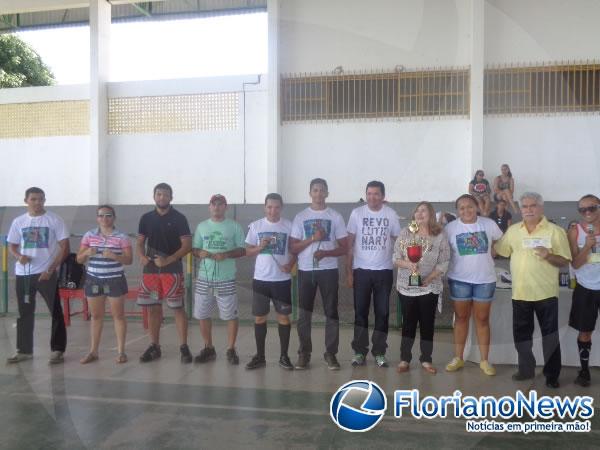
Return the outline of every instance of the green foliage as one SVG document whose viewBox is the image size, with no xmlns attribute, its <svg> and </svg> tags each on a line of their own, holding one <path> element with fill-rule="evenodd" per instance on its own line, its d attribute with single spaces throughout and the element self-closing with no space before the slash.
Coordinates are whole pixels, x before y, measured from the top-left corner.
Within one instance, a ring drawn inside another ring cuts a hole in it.
<svg viewBox="0 0 600 450">
<path fill-rule="evenodd" d="M 48 86 L 54 84 L 54 76 L 50 69 L 43 62 L 40 57 L 30 46 L 15 35 L 7 34 L 0 34 L 0 88 L 22 87 L 33 86 Z"/>
</svg>

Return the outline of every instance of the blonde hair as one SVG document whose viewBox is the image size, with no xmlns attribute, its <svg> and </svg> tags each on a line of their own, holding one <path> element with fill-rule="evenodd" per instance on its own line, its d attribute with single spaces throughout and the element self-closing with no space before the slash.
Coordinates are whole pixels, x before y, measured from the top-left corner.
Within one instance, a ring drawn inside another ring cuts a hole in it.
<svg viewBox="0 0 600 450">
<path fill-rule="evenodd" d="M 428 222 L 429 232 L 432 236 L 436 236 L 440 234 L 443 228 L 442 225 L 437 222 L 436 218 L 436 214 L 434 209 L 431 203 L 427 201 L 420 201 L 415 207 L 412 214 L 412 219 L 415 220 L 415 214 L 417 210 L 420 206 L 425 206 L 429 213 L 429 220 Z"/>
</svg>

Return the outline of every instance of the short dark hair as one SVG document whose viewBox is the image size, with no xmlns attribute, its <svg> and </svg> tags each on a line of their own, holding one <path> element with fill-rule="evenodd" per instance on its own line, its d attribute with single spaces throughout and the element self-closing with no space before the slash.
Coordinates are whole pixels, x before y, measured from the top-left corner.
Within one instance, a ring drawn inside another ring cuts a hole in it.
<svg viewBox="0 0 600 450">
<path fill-rule="evenodd" d="M 171 186 L 168 184 L 163 182 L 158 184 L 154 187 L 153 194 L 155 195 L 157 190 L 165 190 L 169 192 L 171 196 L 173 195 L 173 191 Z"/>
<path fill-rule="evenodd" d="M 109 205 L 105 204 L 98 206 L 96 211 L 98 212 L 102 209 L 106 209 L 110 210 L 113 215 L 114 218 L 116 218 L 116 213 L 113 207 Z"/>
<path fill-rule="evenodd" d="M 42 194 L 45 198 L 45 193 L 41 188 L 37 187 L 29 187 L 25 192 L 25 200 L 27 200 L 30 194 Z"/>
<path fill-rule="evenodd" d="M 473 195 L 469 194 L 463 194 L 457 198 L 455 202 L 455 209 L 459 208 L 458 207 L 458 202 L 463 199 L 468 199 L 472 201 L 476 206 L 477 207 L 479 207 L 479 204 L 477 200 Z"/>
<path fill-rule="evenodd" d="M 579 202 L 585 199 L 590 199 L 594 200 L 598 203 L 600 203 L 600 197 L 599 199 L 596 195 L 590 194 L 586 194 L 580 198 L 578 202 Z"/>
<path fill-rule="evenodd" d="M 310 185 L 309 190 L 312 190 L 312 187 L 316 184 L 320 184 L 324 186 L 327 191 L 328 191 L 328 185 L 325 179 L 319 178 L 315 178 L 310 181 Z"/>
<path fill-rule="evenodd" d="M 278 200 L 283 207 L 283 202 L 282 197 L 280 194 L 276 193 L 270 193 L 266 195 L 265 200 L 265 205 L 267 204 L 268 200 Z"/>
<path fill-rule="evenodd" d="M 374 180 L 367 183 L 365 193 L 370 187 L 379 188 L 382 195 L 385 196 L 385 186 L 383 182 Z"/>
</svg>

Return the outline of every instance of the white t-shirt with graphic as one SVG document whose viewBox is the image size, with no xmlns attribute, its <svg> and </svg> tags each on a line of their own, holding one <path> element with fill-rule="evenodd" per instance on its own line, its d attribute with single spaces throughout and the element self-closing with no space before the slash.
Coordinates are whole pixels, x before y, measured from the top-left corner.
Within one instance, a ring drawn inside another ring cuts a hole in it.
<svg viewBox="0 0 600 450">
<path fill-rule="evenodd" d="M 371 211 L 367 204 L 353 210 L 348 221 L 347 231 L 355 236 L 355 241 L 353 249 L 353 269 L 382 270 L 393 269 L 393 255 L 394 244 L 391 238 L 396 238 L 400 232 L 400 225 L 398 216 L 393 209 L 385 205 L 378 211 Z"/>
<path fill-rule="evenodd" d="M 452 250 L 450 266 L 447 276 L 451 279 L 468 283 L 479 284 L 496 282 L 495 266 L 491 253 L 493 241 L 500 239 L 502 232 L 494 221 L 485 217 L 478 217 L 476 222 L 472 224 L 464 224 L 460 218 L 448 224 L 445 229 Z"/>
<path fill-rule="evenodd" d="M 15 274 L 20 276 L 33 274 L 37 274 L 47 271 L 54 260 L 59 250 L 58 242 L 69 238 L 69 232 L 62 218 L 47 210 L 43 215 L 37 216 L 32 216 L 26 213 L 14 219 L 11 225 L 8 235 L 8 243 L 12 244 L 19 245 L 19 253 L 31 257 L 31 262 L 24 265 L 17 261 L 15 267 Z"/>
<path fill-rule="evenodd" d="M 333 269 L 338 269 L 338 264 L 337 257 L 327 257 L 323 258 L 315 265 L 313 261 L 313 255 L 318 250 L 331 250 L 335 249 L 337 245 L 336 241 L 345 238 L 347 235 L 345 224 L 341 215 L 330 207 L 323 210 L 314 210 L 310 206 L 296 215 L 293 222 L 291 237 L 300 240 L 311 238 L 317 229 L 322 229 L 325 233 L 323 240 L 313 242 L 298 255 L 298 265 L 299 269 L 305 271 Z"/>
<path fill-rule="evenodd" d="M 289 263 L 291 256 L 288 249 L 292 224 L 289 220 L 282 218 L 277 222 L 273 223 L 264 218 L 250 223 L 245 242 L 250 245 L 256 246 L 260 245 L 262 239 L 271 239 L 271 242 L 257 255 L 256 260 L 254 274 L 254 279 L 264 281 L 285 281 L 291 279 L 291 275 L 282 271 L 281 267 Z"/>
</svg>

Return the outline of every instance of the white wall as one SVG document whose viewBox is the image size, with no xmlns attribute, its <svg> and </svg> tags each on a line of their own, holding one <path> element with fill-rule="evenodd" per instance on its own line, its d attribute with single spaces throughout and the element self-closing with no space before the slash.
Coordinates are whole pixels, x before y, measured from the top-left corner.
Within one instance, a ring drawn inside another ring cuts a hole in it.
<svg viewBox="0 0 600 450">
<path fill-rule="evenodd" d="M 280 4 L 279 64 L 281 73 L 331 71 L 340 64 L 347 71 L 357 70 L 392 69 L 400 63 L 407 68 L 458 65 L 469 65 L 470 0 L 375 0 L 366 2 L 359 0 L 284 0 Z"/>
<path fill-rule="evenodd" d="M 432 201 L 451 201 L 464 192 L 469 180 L 469 156 L 468 152 L 469 124 L 468 120 L 445 120 L 441 121 L 328 123 L 316 124 L 295 124 L 282 127 L 282 191 L 287 201 L 293 203 L 308 202 L 309 180 L 316 177 L 322 177 L 328 181 L 330 193 L 329 202 L 355 202 L 364 195 L 366 182 L 376 179 L 386 183 L 386 198 L 393 202 L 412 202 L 426 199 Z"/>
<path fill-rule="evenodd" d="M 559 116 L 519 118 L 485 118 L 484 147 L 485 145 L 484 166 L 489 181 L 498 174 L 501 163 L 509 163 L 516 181 L 516 196 L 526 191 L 537 191 L 543 195 L 545 199 L 555 201 L 572 201 L 587 193 L 600 194 L 600 117 L 589 115 L 573 115 L 571 116 Z"/>
<path fill-rule="evenodd" d="M 600 1 L 594 0 L 486 0 L 485 17 L 485 61 L 490 64 L 509 63 L 538 63 L 542 62 L 596 59 L 600 59 L 600 28 L 599 24 L 600 14 Z"/>
</svg>

